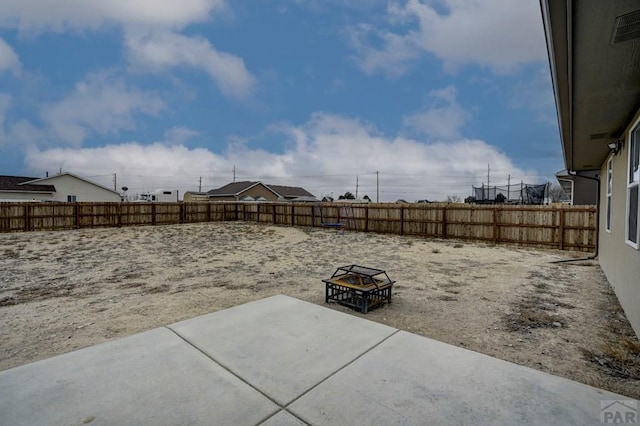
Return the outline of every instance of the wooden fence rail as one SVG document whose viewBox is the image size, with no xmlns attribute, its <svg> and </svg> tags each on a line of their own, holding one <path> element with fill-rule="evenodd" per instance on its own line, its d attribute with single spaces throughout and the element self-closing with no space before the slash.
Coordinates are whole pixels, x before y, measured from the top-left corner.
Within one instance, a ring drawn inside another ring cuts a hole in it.
<svg viewBox="0 0 640 426">
<path fill-rule="evenodd" d="M 596 233 L 596 206 L 533 206 L 442 204 L 356 204 L 350 207 L 337 203 L 286 203 L 204 202 L 200 203 L 0 203 L 0 232 L 9 232 L 172 224 L 223 221 L 244 221 L 305 227 L 321 227 L 327 224 L 343 223 L 346 229 L 351 231 L 488 241 L 494 243 L 510 243 L 552 247 L 560 249 L 591 251 L 595 249 Z"/>
</svg>

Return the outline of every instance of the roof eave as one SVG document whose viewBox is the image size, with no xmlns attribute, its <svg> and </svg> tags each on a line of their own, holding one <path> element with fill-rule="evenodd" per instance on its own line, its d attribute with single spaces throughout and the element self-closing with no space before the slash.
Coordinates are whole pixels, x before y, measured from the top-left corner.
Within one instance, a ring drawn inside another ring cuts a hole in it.
<svg viewBox="0 0 640 426">
<path fill-rule="evenodd" d="M 14 190 L 0 189 L 1 194 L 2 193 L 24 193 L 43 194 L 52 194 L 56 191 L 44 191 L 26 190 L 28 189 L 22 190 Z"/>
<path fill-rule="evenodd" d="M 566 170 L 573 170 L 572 110 L 571 99 L 572 77 L 570 56 L 572 51 L 571 18 L 572 0 L 540 0 L 541 10 L 553 89 L 560 136 Z"/>
</svg>

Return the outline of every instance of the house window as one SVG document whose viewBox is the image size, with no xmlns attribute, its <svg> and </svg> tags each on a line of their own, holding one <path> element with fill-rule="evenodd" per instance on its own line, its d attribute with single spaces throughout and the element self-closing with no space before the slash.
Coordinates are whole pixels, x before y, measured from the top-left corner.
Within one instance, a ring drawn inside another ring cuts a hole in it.
<svg viewBox="0 0 640 426">
<path fill-rule="evenodd" d="M 75 195 L 68 195 L 67 198 L 67 202 L 76 202 L 77 200 L 77 196 Z"/>
<path fill-rule="evenodd" d="M 639 199 L 640 179 L 640 123 L 632 131 L 630 137 L 629 145 L 627 193 L 627 211 L 626 242 L 635 248 L 638 248 L 639 234 L 639 215 L 640 203 Z"/>
<path fill-rule="evenodd" d="M 612 198 L 612 163 L 614 159 L 610 158 L 607 163 L 607 172 L 606 195 L 606 231 L 611 232 L 611 220 Z"/>
</svg>

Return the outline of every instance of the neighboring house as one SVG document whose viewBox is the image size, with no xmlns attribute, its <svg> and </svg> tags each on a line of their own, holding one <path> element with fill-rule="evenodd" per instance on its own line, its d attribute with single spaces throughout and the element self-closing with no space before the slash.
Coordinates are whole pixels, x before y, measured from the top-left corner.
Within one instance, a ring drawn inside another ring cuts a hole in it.
<svg viewBox="0 0 640 426">
<path fill-rule="evenodd" d="M 297 201 L 298 198 L 303 197 L 300 201 L 310 201 L 309 197 L 317 201 L 313 195 L 304 189 L 299 187 L 272 185 L 265 184 L 261 182 L 245 181 L 241 182 L 236 182 L 228 184 L 220 188 L 214 189 L 208 192 L 210 199 L 214 201 L 253 201 L 257 200 L 262 201 Z"/>
<path fill-rule="evenodd" d="M 0 176 L 0 201 L 12 201 L 16 202 L 35 201 L 53 201 L 53 195 L 56 190 L 53 185 L 37 184 L 28 183 L 38 179 L 31 177 L 9 176 Z"/>
<path fill-rule="evenodd" d="M 580 175 L 568 173 L 566 169 L 557 173 L 556 174 L 556 178 L 565 193 L 569 199 L 569 203 L 573 205 L 593 205 L 597 204 L 598 177 L 599 171 L 594 171 L 590 172 L 584 171 Z"/>
<path fill-rule="evenodd" d="M 42 178 L 7 176 L 0 176 L 0 200 L 7 201 L 39 201 L 62 202 L 120 202 L 122 198 L 119 193 L 96 183 L 69 173 L 63 173 L 58 175 Z"/>
<path fill-rule="evenodd" d="M 546 37 L 565 164 L 568 171 L 579 176 L 594 170 L 600 175 L 599 194 L 598 259 L 603 271 L 614 290 L 635 332 L 640 335 L 640 87 L 640 2 L 628 0 L 607 1 L 595 0 L 540 0 Z"/>
</svg>

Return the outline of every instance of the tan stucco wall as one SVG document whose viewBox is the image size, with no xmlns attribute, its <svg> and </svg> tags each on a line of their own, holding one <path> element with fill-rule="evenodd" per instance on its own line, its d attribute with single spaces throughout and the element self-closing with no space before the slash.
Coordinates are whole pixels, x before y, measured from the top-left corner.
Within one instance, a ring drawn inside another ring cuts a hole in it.
<svg viewBox="0 0 640 426">
<path fill-rule="evenodd" d="M 579 176 L 574 176 L 573 205 L 595 205 L 597 201 L 596 192 L 597 194 L 597 182 L 591 179 L 583 178 Z"/>
<path fill-rule="evenodd" d="M 269 201 L 277 201 L 278 197 L 271 191 L 261 184 L 259 184 L 238 195 L 241 197 L 246 196 L 250 196 L 254 198 L 261 196 L 265 198 Z"/>
<path fill-rule="evenodd" d="M 629 320 L 637 335 L 640 336 L 640 250 L 636 249 L 625 243 L 626 221 L 626 189 L 629 148 L 628 132 L 634 126 L 630 126 L 625 134 L 625 142 L 624 147 L 618 155 L 613 157 L 612 209 L 611 232 L 605 231 L 606 219 L 606 189 L 607 161 L 603 165 L 601 171 L 600 211 L 599 236 L 599 262 L 609 282 L 612 286 Z M 633 123 L 637 123 L 637 116 Z"/>
<path fill-rule="evenodd" d="M 184 193 L 183 200 L 185 202 L 205 202 L 209 201 L 209 197 L 206 193 L 202 194 L 194 193 L 188 191 Z"/>
</svg>

